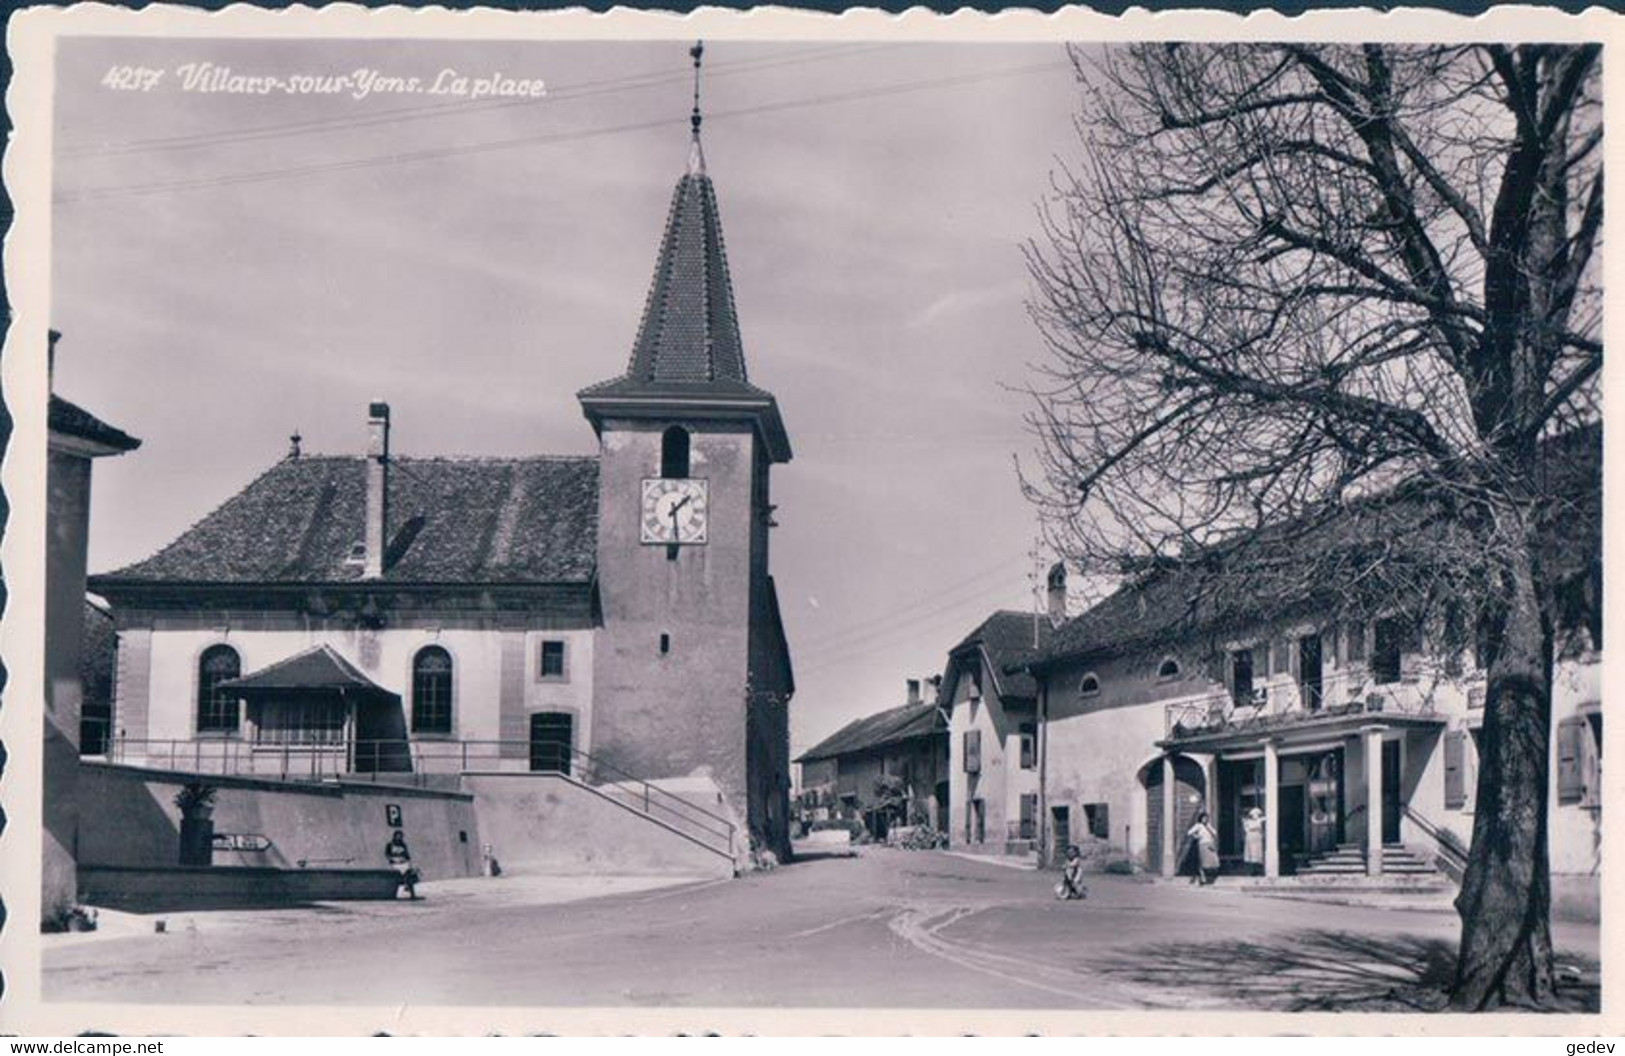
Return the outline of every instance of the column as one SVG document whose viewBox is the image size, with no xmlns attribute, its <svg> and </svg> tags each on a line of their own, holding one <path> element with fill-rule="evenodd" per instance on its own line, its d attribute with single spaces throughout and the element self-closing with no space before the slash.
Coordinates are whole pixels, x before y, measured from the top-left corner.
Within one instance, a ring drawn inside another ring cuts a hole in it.
<svg viewBox="0 0 1625 1056">
<path fill-rule="evenodd" d="M 1264 803 L 1263 808 L 1265 816 L 1264 849 L 1264 873 L 1266 878 L 1273 879 L 1280 875 L 1279 845 L 1279 762 L 1277 745 L 1274 739 L 1266 739 L 1264 743 Z"/>
<path fill-rule="evenodd" d="M 1366 863 L 1368 876 L 1379 876 L 1383 873 L 1382 803 L 1383 774 L 1382 743 L 1385 727 L 1380 725 L 1362 726 L 1366 770 L 1366 796 L 1367 806 Z"/>
<path fill-rule="evenodd" d="M 1162 789 L 1162 876 L 1172 877 L 1176 874 L 1177 864 L 1178 834 L 1175 769 L 1172 754 L 1164 754 L 1162 761 L 1163 784 Z"/>
</svg>

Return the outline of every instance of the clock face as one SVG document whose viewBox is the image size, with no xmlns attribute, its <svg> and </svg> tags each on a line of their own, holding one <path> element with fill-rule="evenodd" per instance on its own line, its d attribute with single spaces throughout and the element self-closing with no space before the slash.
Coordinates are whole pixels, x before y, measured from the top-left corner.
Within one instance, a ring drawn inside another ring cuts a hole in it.
<svg viewBox="0 0 1625 1056">
<path fill-rule="evenodd" d="M 668 544 L 677 545 L 704 544 L 706 540 L 708 505 L 707 481 L 703 479 L 687 479 L 660 478 L 642 480 L 641 541 L 646 544 Z"/>
</svg>

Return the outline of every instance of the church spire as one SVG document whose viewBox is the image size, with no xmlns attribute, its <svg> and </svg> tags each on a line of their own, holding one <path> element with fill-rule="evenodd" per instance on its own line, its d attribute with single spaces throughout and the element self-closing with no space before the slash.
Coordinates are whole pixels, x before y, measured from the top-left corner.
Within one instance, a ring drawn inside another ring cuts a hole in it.
<svg viewBox="0 0 1625 1056">
<path fill-rule="evenodd" d="M 693 61 L 694 71 L 693 106 L 690 117 L 692 132 L 692 137 L 688 171 L 692 175 L 703 175 L 705 171 L 705 164 L 700 132 L 703 119 L 700 103 L 701 73 L 701 66 L 704 50 L 703 41 L 696 41 L 689 53 Z"/>
<path fill-rule="evenodd" d="M 789 459 L 788 443 L 773 395 L 749 382 L 714 185 L 706 170 L 701 144 L 700 74 L 704 45 L 698 42 L 689 50 L 694 66 L 690 158 L 674 189 L 651 285 L 626 371 L 622 376 L 590 387 L 578 394 L 586 414 L 597 425 L 612 408 L 623 415 L 636 407 L 636 415 L 670 413 L 671 401 L 679 398 L 691 414 L 703 404 L 719 415 L 758 418 L 776 462 Z"/>
</svg>

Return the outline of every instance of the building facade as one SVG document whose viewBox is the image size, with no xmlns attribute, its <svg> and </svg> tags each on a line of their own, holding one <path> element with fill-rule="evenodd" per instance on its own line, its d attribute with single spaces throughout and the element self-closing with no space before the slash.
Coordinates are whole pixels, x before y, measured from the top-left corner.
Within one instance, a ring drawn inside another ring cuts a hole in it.
<svg viewBox="0 0 1625 1056">
<path fill-rule="evenodd" d="M 381 400 L 368 407 L 365 456 L 312 456 L 297 448 L 154 557 L 91 580 L 111 606 L 120 636 L 110 756 L 131 764 L 304 777 L 401 771 L 444 776 L 496 770 L 538 770 L 657 781 L 703 776 L 715 783 L 758 846 L 786 850 L 789 788 L 788 709 L 794 681 L 769 566 L 771 469 L 792 457 L 776 399 L 748 380 L 714 188 L 705 168 L 696 120 L 690 165 L 676 185 L 634 348 L 623 374 L 577 394 L 600 445 L 596 457 L 404 458 L 392 452 L 390 407 Z"/>
<path fill-rule="evenodd" d="M 1036 848 L 1039 837 L 1039 779 L 1037 682 L 1018 662 L 1049 643 L 1054 618 L 1006 610 L 993 613 L 951 650 L 942 681 L 942 698 L 949 715 L 949 762 L 951 815 L 947 831 L 952 846 L 980 853 L 1026 854 Z M 1064 615 L 1065 579 L 1052 583 L 1051 606 Z"/>
<path fill-rule="evenodd" d="M 1047 818 L 1056 843 L 1096 841 L 1153 873 L 1172 874 L 1181 837 L 1200 811 L 1211 814 L 1226 869 L 1269 877 L 1335 871 L 1338 863 L 1373 876 L 1417 870 L 1419 863 L 1458 873 L 1470 843 L 1486 680 L 1485 644 L 1464 631 L 1453 608 L 1414 617 L 1399 606 L 1370 618 L 1336 618 L 1311 598 L 1270 611 L 1222 595 L 1248 589 L 1245 573 L 1216 589 L 1211 574 L 1158 571 L 1131 583 L 1060 630 L 1048 651 L 1031 665 L 1040 685 L 1042 778 Z M 1595 914 L 1601 867 L 1601 622 L 1598 614 L 1560 629 L 1555 662 L 1549 832 L 1554 901 L 1581 915 Z M 1600 599 L 1600 562 L 1593 542 L 1562 541 L 1571 586 Z M 1265 815 L 1264 861 L 1246 862 L 1242 818 L 1254 807 Z"/>
<path fill-rule="evenodd" d="M 921 681 L 909 679 L 907 703 L 851 722 L 795 759 L 800 768 L 801 806 L 809 821 L 833 818 L 861 821 L 874 839 L 884 839 L 891 829 L 903 825 L 926 826 L 942 833 L 951 813 L 951 788 L 948 773 L 948 734 L 943 712 L 938 703 L 936 680 Z"/>
<path fill-rule="evenodd" d="M 84 650 L 87 615 L 85 592 L 93 459 L 123 454 L 138 448 L 140 441 L 53 393 L 48 407 L 46 585 L 45 712 L 43 758 L 45 794 L 43 804 L 42 919 L 52 926 L 76 905 L 77 885 L 75 860 L 79 823 L 77 783 L 84 691 Z M 53 366 L 58 334 L 51 332 L 49 353 Z"/>
</svg>

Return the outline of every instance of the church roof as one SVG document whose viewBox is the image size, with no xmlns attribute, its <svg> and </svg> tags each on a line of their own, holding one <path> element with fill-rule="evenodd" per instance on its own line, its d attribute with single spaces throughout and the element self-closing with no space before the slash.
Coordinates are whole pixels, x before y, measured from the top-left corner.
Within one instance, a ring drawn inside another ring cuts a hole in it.
<svg viewBox="0 0 1625 1056">
<path fill-rule="evenodd" d="M 272 664 L 248 675 L 220 683 L 221 688 L 244 694 L 251 694 L 293 690 L 353 691 L 393 696 L 392 692 L 379 686 L 330 646 L 323 644 Z"/>
<path fill-rule="evenodd" d="M 593 457 L 533 457 L 529 458 L 395 458 L 390 461 L 388 546 L 382 581 L 430 585 L 590 583 L 595 571 L 599 464 Z M 367 460 L 363 457 L 293 456 L 275 465 L 152 557 L 109 574 L 92 577 L 92 589 L 145 584 L 264 584 L 336 583 L 362 580 L 364 565 L 359 556 L 365 533 Z"/>
<path fill-rule="evenodd" d="M 749 381 L 714 186 L 699 157 L 696 138 L 695 159 L 675 187 L 644 312 L 625 374 L 585 388 L 578 394 L 589 417 L 596 423 L 601 414 L 680 413 L 685 403 L 699 415 L 748 418 L 760 425 L 775 461 L 789 459 L 789 444 L 773 395 Z"/>
</svg>

